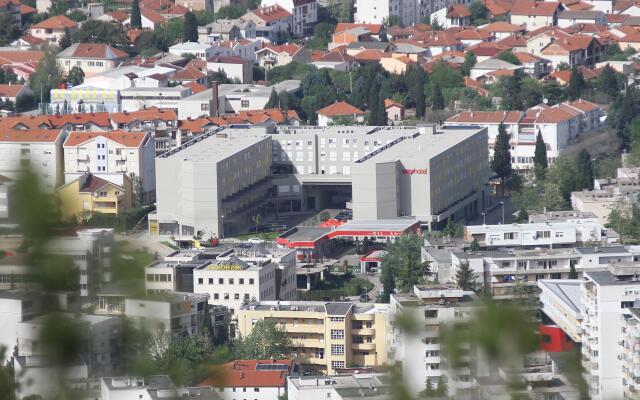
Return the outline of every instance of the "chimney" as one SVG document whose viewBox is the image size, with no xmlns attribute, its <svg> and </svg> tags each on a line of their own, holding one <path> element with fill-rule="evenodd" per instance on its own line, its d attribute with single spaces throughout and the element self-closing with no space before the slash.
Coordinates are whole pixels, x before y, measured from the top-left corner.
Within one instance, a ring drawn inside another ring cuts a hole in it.
<svg viewBox="0 0 640 400">
<path fill-rule="evenodd" d="M 209 105 L 209 109 L 210 115 L 211 117 L 215 117 L 219 116 L 218 107 L 218 100 L 218 81 L 211 81 L 211 86 L 212 98 Z"/>
</svg>

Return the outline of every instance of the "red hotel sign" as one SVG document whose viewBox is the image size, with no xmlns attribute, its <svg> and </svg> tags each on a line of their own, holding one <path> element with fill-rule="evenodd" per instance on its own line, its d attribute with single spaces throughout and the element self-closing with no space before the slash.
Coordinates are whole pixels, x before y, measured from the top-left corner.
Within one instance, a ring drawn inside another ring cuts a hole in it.
<svg viewBox="0 0 640 400">
<path fill-rule="evenodd" d="M 406 175 L 421 174 L 427 174 L 427 169 L 404 169 L 403 168 L 402 173 Z"/>
</svg>

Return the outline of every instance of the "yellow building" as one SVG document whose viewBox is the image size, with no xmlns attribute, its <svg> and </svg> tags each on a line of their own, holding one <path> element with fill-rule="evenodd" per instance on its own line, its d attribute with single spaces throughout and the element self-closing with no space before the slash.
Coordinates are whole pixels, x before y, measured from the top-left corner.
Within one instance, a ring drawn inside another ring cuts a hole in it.
<svg viewBox="0 0 640 400">
<path fill-rule="evenodd" d="M 379 366 L 387 362 L 387 317 L 389 306 L 385 304 L 358 304 L 342 302 L 316 302 L 298 301 L 290 302 L 262 301 L 242 307 L 238 313 L 238 331 L 241 336 L 248 335 L 257 321 L 267 319 L 274 321 L 285 329 L 292 342 L 292 352 L 299 364 L 306 368 L 334 375 L 337 369 L 348 367 L 357 367 Z"/>
<path fill-rule="evenodd" d="M 92 212 L 97 212 L 116 215 L 125 210 L 132 207 L 132 187 L 130 179 L 125 175 L 121 175 L 122 179 L 122 185 L 118 185 L 96 176 L 90 173 L 85 173 L 76 179 L 60 187 L 56 190 L 60 204 L 60 208 L 63 218 L 77 217 L 79 220 L 85 218 Z"/>
</svg>

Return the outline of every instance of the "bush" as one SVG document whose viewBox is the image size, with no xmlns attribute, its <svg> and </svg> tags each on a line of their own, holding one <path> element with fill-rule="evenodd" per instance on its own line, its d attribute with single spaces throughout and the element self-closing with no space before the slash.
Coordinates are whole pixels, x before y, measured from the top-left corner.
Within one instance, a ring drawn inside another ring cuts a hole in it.
<svg viewBox="0 0 640 400">
<path fill-rule="evenodd" d="M 84 219 L 84 225 L 103 228 L 112 228 L 119 232 L 124 232 L 132 229 L 138 222 L 143 217 L 151 211 L 155 210 L 155 205 L 142 207 L 132 208 L 124 211 L 117 215 L 107 214 L 96 212 L 91 213 Z"/>
</svg>

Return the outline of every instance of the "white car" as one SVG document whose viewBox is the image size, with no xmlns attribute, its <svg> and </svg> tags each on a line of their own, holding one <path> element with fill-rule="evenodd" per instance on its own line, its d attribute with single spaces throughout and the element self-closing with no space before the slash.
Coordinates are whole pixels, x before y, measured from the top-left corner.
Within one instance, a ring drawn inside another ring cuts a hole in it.
<svg viewBox="0 0 640 400">
<path fill-rule="evenodd" d="M 247 243 L 252 244 L 261 244 L 265 242 L 263 239 L 255 238 L 249 238 L 247 241 Z"/>
</svg>

